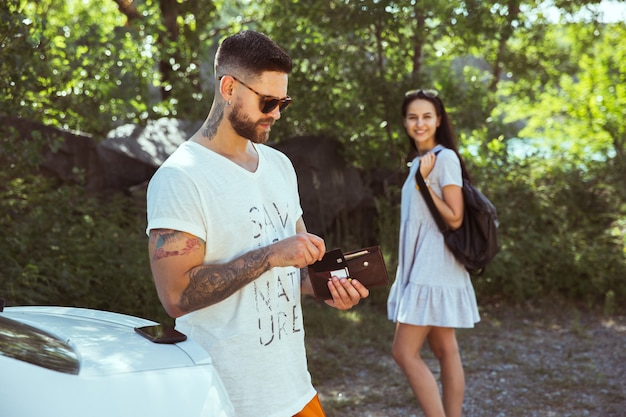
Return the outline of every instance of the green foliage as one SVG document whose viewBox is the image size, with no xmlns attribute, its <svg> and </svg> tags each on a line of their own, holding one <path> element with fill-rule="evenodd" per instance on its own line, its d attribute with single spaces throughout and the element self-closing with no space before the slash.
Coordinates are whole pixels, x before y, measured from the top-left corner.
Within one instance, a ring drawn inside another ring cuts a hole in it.
<svg viewBox="0 0 626 417">
<path fill-rule="evenodd" d="M 623 278 L 626 274 L 626 245 L 616 237 L 623 235 L 623 214 L 615 211 L 619 204 L 619 192 L 606 181 L 611 172 L 604 167 L 584 173 L 571 164 L 568 155 L 547 160 L 537 157 L 530 157 L 523 160 L 509 159 L 502 170 L 500 166 L 483 186 L 498 208 L 502 249 L 484 276 L 475 280 L 477 291 L 486 298 L 499 297 L 522 301 L 548 296 L 564 296 L 569 299 L 583 301 L 589 306 L 601 306 L 608 294 L 623 300 L 626 294 Z"/>
<path fill-rule="evenodd" d="M 10 79 L 5 97 L 0 103 L 0 114 L 40 120 L 47 124 L 104 135 L 121 116 L 124 122 L 145 120 L 148 116 L 148 85 L 144 80 L 150 78 L 154 72 L 141 44 L 133 39 L 136 34 L 125 28 L 123 16 L 116 13 L 115 3 L 107 0 L 92 0 L 90 7 L 86 7 L 76 0 L 65 2 L 46 0 L 38 2 L 11 0 L 10 19 L 15 22 L 15 31 L 4 39 L 10 48 L 1 50 L 1 61 L 5 62 L 5 69 Z M 30 67 L 31 71 L 23 71 L 24 64 Z M 12 60 L 4 61 L 10 56 Z"/>
<path fill-rule="evenodd" d="M 22 178 L 7 178 L 3 173 L 0 191 L 0 225 L 4 231 L 0 239 L 3 250 L 0 254 L 0 293 L 9 305 L 73 305 L 129 313 L 156 319 L 165 316 L 159 306 L 147 261 L 147 239 L 143 232 L 144 216 L 129 199 L 114 194 L 105 199 L 86 196 L 81 186 L 61 185 L 39 176 L 30 176 Z"/>
<path fill-rule="evenodd" d="M 548 21 L 537 0 L 504 3 L 493 1 L 326 1 L 182 1 L 165 3 L 157 0 L 136 1 L 137 18 L 126 17 L 111 0 L 6 0 L 0 7 L 0 115 L 34 120 L 50 126 L 86 131 L 99 139 L 117 125 L 168 116 L 191 120 L 205 119 L 213 93 L 212 57 L 219 39 L 245 27 L 264 31 L 290 52 L 296 65 L 288 89 L 295 102 L 273 130 L 273 140 L 300 134 L 326 134 L 343 141 L 346 159 L 359 168 L 403 172 L 407 146 L 398 111 L 405 90 L 437 87 L 454 122 L 462 152 L 477 183 L 497 205 L 501 222 L 502 251 L 483 276 L 475 280 L 479 296 L 524 300 L 555 293 L 612 310 L 626 301 L 626 129 L 623 122 L 626 108 L 626 29 L 623 23 L 607 25 L 592 17 L 580 22 L 570 14 L 594 4 L 595 0 L 555 1 L 564 18 L 558 23 Z M 0 138 L 1 184 L 0 216 L 4 229 L 0 290 L 13 303 L 73 303 L 155 316 L 160 314 L 144 253 L 143 214 L 128 197 L 87 197 L 79 186 L 63 184 L 35 175 L 43 147 L 58 148 L 58 140 L 36 132 L 23 144 L 15 131 L 4 129 Z M 372 220 L 393 276 L 397 246 L 398 190 L 392 187 L 377 199 L 378 218 Z M 349 246 L 358 246 L 359 232 L 345 233 L 352 213 L 344 213 L 333 238 L 347 237 Z"/>
<path fill-rule="evenodd" d="M 115 2 L 109 0 L 71 1 L 45 0 L 34 2 L 23 0 L 11 0 L 0 8 L 3 20 L 0 60 L 2 72 L 0 88 L 4 99 L 0 101 L 0 114 L 35 119 L 54 126 L 87 132 L 101 138 L 119 123 L 144 123 L 147 119 L 183 114 L 190 120 L 205 118 L 208 107 L 203 108 L 197 104 L 206 99 L 207 91 L 200 76 L 199 61 L 206 58 L 204 49 L 200 49 L 207 36 L 204 32 L 215 9 L 199 2 L 184 2 L 182 8 L 183 18 L 174 19 L 173 33 L 169 33 L 161 21 L 162 17 L 158 3 L 147 2 L 141 6 L 142 19 L 130 22 L 119 12 Z M 23 71 L 26 65 L 31 71 Z"/>
</svg>

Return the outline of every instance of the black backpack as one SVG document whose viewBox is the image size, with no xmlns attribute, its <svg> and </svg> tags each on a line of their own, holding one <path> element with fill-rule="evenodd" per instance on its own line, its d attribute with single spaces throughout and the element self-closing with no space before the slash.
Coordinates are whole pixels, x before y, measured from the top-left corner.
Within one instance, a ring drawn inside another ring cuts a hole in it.
<svg viewBox="0 0 626 417">
<path fill-rule="evenodd" d="M 497 230 L 499 224 L 495 207 L 467 178 L 463 178 L 464 217 L 462 225 L 457 230 L 450 230 L 436 208 L 418 168 L 415 177 L 419 189 L 433 216 L 439 229 L 444 236 L 444 241 L 452 253 L 466 268 L 471 274 L 481 274 L 486 266 L 495 256 L 499 249 Z"/>
</svg>

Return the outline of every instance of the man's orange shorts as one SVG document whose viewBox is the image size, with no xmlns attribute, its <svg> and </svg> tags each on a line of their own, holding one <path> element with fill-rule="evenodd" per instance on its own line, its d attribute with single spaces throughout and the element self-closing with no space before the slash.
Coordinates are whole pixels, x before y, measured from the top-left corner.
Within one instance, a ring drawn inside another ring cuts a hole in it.
<svg viewBox="0 0 626 417">
<path fill-rule="evenodd" d="M 326 417 L 320 402 L 317 393 L 314 398 L 297 414 L 292 417 Z"/>
</svg>

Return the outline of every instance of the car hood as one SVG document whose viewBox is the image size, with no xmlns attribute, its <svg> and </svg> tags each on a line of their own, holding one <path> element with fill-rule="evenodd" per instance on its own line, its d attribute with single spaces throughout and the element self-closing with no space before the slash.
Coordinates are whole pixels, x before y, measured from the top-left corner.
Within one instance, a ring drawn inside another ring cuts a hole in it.
<svg viewBox="0 0 626 417">
<path fill-rule="evenodd" d="M 80 363 L 79 374 L 85 376 L 95 376 L 192 366 L 211 363 L 210 356 L 198 344 L 191 340 L 174 344 L 155 344 L 135 333 L 134 328 L 157 323 L 152 321 L 117 313 L 89 309 L 66 307 L 7 307 L 0 315 L 44 331 L 67 343 L 75 351 Z"/>
</svg>

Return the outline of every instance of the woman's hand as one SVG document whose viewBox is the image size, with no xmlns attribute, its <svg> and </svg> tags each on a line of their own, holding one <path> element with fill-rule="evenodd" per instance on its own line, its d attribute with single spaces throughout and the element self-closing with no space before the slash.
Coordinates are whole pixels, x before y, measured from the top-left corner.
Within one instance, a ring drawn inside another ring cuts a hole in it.
<svg viewBox="0 0 626 417">
<path fill-rule="evenodd" d="M 433 152 L 429 152 L 420 158 L 419 164 L 419 168 L 421 176 L 426 179 L 431 172 L 435 164 L 436 160 L 436 156 Z"/>
</svg>

